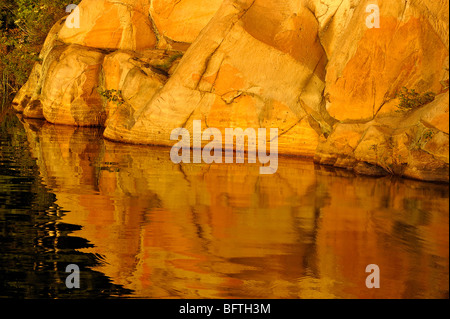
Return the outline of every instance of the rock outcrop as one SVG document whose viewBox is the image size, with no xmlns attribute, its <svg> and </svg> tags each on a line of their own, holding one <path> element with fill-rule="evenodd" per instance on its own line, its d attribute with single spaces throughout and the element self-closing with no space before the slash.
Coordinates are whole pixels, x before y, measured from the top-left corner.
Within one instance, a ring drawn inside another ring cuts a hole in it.
<svg viewBox="0 0 450 319">
<path fill-rule="evenodd" d="M 95 1 L 82 1 L 78 7 L 80 12 L 79 19 L 79 28 L 75 27 L 64 26 L 59 33 L 59 39 L 65 43 L 70 44 L 76 44 L 91 47 L 107 49 L 121 49 L 138 50 L 150 48 L 155 48 L 157 41 L 156 36 L 151 23 L 148 18 L 149 4 L 150 0 L 125 0 L 119 1 L 97 0 Z"/>
<path fill-rule="evenodd" d="M 29 81 L 18 94 L 14 102 L 15 108 L 30 117 L 45 117 L 49 122 L 82 126 L 97 125 L 106 127 L 104 135 L 108 139 L 137 144 L 174 145 L 169 136 L 173 129 L 182 127 L 192 130 L 193 120 L 202 120 L 203 128 L 214 127 L 224 132 L 225 128 L 278 128 L 279 153 L 314 157 L 316 162 L 374 175 L 391 173 L 429 181 L 449 181 L 448 99 L 449 59 L 448 22 L 449 0 L 425 1 L 311 0 L 307 1 L 281 0 L 141 0 L 101 1 L 83 0 L 80 5 L 80 29 L 70 28 L 60 21 L 52 31 L 42 53 L 43 63 L 35 66 Z M 422 93 L 433 92 L 437 97 L 431 104 L 417 106 L 414 110 L 399 112 L 397 95 L 403 87 Z M 366 10 L 376 3 L 379 12 Z M 379 17 L 379 27 L 370 27 Z M 111 92 L 119 96 L 107 99 Z"/>
<path fill-rule="evenodd" d="M 315 158 L 318 163 L 344 168 L 353 168 L 358 172 L 370 175 L 382 175 L 390 173 L 417 179 L 433 181 L 448 181 L 448 152 L 449 148 L 448 135 L 448 92 L 439 96 L 436 100 L 420 109 L 406 114 L 399 114 L 377 118 L 366 123 L 340 123 L 336 124 L 331 134 L 319 144 Z"/>
</svg>

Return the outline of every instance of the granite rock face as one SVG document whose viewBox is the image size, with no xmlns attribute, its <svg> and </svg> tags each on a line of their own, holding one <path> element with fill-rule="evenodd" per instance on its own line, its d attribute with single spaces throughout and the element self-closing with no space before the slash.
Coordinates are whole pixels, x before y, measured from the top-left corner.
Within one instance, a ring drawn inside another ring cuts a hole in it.
<svg viewBox="0 0 450 319">
<path fill-rule="evenodd" d="M 316 162 L 374 175 L 390 173 L 424 180 L 449 182 L 448 121 L 448 81 L 449 75 L 448 0 L 429 1 L 301 0 L 141 0 L 103 1 L 83 0 L 80 5 L 80 28 L 69 28 L 62 19 L 51 31 L 41 55 L 43 62 L 35 66 L 29 80 L 16 97 L 14 107 L 28 117 L 43 117 L 51 122 L 81 126 L 94 125 L 106 126 L 104 136 L 108 139 L 137 144 L 175 145 L 170 139 L 172 129 L 183 127 L 192 130 L 194 120 L 201 120 L 204 128 L 216 127 L 223 133 L 226 128 L 278 128 L 279 153 L 314 157 Z M 437 96 L 433 102 L 408 111 L 399 112 L 398 92 L 404 87 L 421 93 L 432 92 Z M 109 91 L 119 95 L 116 100 L 105 98 Z"/>
<path fill-rule="evenodd" d="M 403 86 L 422 92 L 430 92 L 441 93 L 443 89 L 441 81 L 448 79 L 448 1 L 435 1 L 431 6 L 429 1 L 388 1 L 377 1 L 380 12 L 380 28 L 367 29 L 366 20 L 369 14 L 365 12 L 367 5 L 375 1 L 358 1 L 356 8 L 350 5 L 351 1 L 342 1 L 342 5 L 336 9 L 331 21 L 322 18 L 322 25 L 327 30 L 322 31 L 321 38 L 329 59 L 327 70 L 325 95 L 327 100 L 327 109 L 330 115 L 340 121 L 356 120 L 367 121 L 374 119 L 377 114 L 391 111 L 397 103 L 395 99 L 396 94 Z M 443 27 L 447 18 L 447 32 Z"/>
<path fill-rule="evenodd" d="M 326 124 L 321 113 L 324 105 L 322 95 L 325 85 L 326 56 L 317 35 L 319 26 L 313 14 L 307 8 L 299 6 L 299 18 L 293 14 L 294 5 L 287 5 L 285 1 L 249 1 L 245 2 L 225 1 L 218 12 L 185 54 L 177 69 L 162 90 L 142 107 L 131 129 L 124 124 L 122 118 L 112 119 L 106 129 L 105 136 L 111 139 L 118 139 L 132 143 L 174 145 L 169 136 L 174 128 L 183 127 L 191 129 L 194 120 L 202 120 L 203 128 L 214 127 L 224 132 L 225 128 L 279 128 L 279 152 L 300 155 L 314 155 L 320 132 L 319 122 Z M 302 46 L 308 50 L 298 50 Z"/>
<path fill-rule="evenodd" d="M 133 1 L 125 0 L 119 1 L 97 0 L 95 1 L 82 1 L 78 7 L 79 11 L 79 28 L 75 27 L 64 26 L 59 33 L 59 39 L 65 43 L 81 45 L 91 47 L 109 49 L 124 49 L 137 50 L 156 47 L 156 37 L 151 24 L 148 18 L 149 0 L 139 0 Z"/>
<path fill-rule="evenodd" d="M 448 128 L 449 97 L 448 92 L 438 96 L 435 101 L 417 110 L 405 114 L 401 113 L 395 115 L 380 117 L 366 123 L 339 123 L 335 125 L 331 134 L 319 144 L 315 157 L 317 163 L 355 170 L 361 173 L 375 176 L 390 173 L 422 180 L 448 182 L 449 149 Z"/>
</svg>

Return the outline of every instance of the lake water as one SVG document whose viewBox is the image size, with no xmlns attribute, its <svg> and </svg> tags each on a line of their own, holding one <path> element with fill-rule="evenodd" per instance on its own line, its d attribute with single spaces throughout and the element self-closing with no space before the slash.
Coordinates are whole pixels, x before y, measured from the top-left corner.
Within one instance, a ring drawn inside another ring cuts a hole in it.
<svg viewBox="0 0 450 319">
<path fill-rule="evenodd" d="M 311 161 L 294 158 L 280 158 L 277 175 L 259 175 L 259 164 L 172 164 L 167 148 L 126 145 L 103 140 L 100 129 L 57 126 L 40 121 L 24 120 L 9 111 L 1 114 L 0 137 L 0 297 L 35 298 L 284 298 L 449 298 L 449 186 L 391 177 L 375 178 L 356 176 L 348 172 L 314 165 Z M 81 289 L 68 289 L 65 284 L 68 264 L 77 264 L 81 271 Z M 380 289 L 366 288 L 366 267 L 375 263 L 380 269 Z"/>
</svg>

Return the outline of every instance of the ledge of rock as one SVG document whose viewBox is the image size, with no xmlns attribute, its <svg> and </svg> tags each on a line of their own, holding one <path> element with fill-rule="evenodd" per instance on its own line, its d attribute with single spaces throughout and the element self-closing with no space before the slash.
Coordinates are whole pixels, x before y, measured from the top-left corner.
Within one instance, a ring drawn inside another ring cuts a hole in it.
<svg viewBox="0 0 450 319">
<path fill-rule="evenodd" d="M 183 127 L 192 130 L 194 120 L 201 120 L 205 127 L 216 127 L 224 133 L 225 128 L 278 128 L 279 153 L 313 157 L 316 162 L 371 175 L 393 174 L 429 181 L 449 182 L 448 81 L 449 77 L 448 0 L 429 2 L 421 1 L 379 0 L 380 28 L 368 28 L 366 23 L 369 13 L 365 10 L 374 1 L 318 0 L 303 1 L 285 0 L 83 0 L 80 5 L 80 28 L 68 28 L 62 19 L 52 29 L 41 53 L 42 62 L 35 65 L 28 81 L 13 101 L 14 108 L 26 117 L 43 118 L 53 123 L 81 126 L 105 126 L 105 138 L 129 143 L 171 146 L 170 134 L 173 129 Z M 408 112 L 399 112 L 397 94 L 404 86 L 421 93 L 432 92 L 437 96 L 434 101 Z M 105 92 L 115 92 L 121 95 L 115 100 L 105 99 Z"/>
</svg>

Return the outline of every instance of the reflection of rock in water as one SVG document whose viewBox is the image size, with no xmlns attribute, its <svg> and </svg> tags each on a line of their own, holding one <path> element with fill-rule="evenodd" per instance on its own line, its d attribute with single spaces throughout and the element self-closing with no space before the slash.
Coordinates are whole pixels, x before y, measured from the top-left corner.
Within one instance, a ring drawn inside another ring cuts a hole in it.
<svg viewBox="0 0 450 319">
<path fill-rule="evenodd" d="M 359 177 L 345 171 L 335 171 L 293 158 L 280 158 L 278 173 L 272 176 L 259 175 L 259 164 L 174 165 L 170 160 L 170 149 L 120 144 L 102 140 L 98 129 L 57 126 L 46 123 L 41 127 L 25 120 L 27 136 L 44 182 L 56 196 L 56 204 L 66 210 L 62 222 L 84 226 L 75 234 L 90 241 L 95 246 L 82 251 L 103 256 L 107 262 L 96 267 L 116 283 L 133 290 L 139 297 L 256 297 L 263 298 L 384 297 L 441 297 L 448 292 L 448 230 L 448 186 L 423 183 L 386 177 L 380 178 Z M 366 266 L 377 262 L 383 273 L 383 289 L 375 291 L 365 288 Z M 401 232 L 414 228 L 414 236 L 422 240 L 422 245 L 407 241 L 410 236 Z M 400 223 L 412 228 L 396 227 Z M 431 262 L 440 267 L 429 267 Z M 436 283 L 435 278 L 445 278 Z"/>
<path fill-rule="evenodd" d="M 40 169 L 36 165 L 36 160 L 31 156 L 29 146 L 22 126 L 14 115 L 7 114 L 0 126 L 0 229 L 0 297 L 31 298 L 84 298 L 107 297 L 129 294 L 131 291 L 111 283 L 110 279 L 100 272 L 91 269 L 104 261 L 102 256 L 78 251 L 84 248 L 94 246 L 87 239 L 75 236 L 73 233 L 81 229 L 81 226 L 62 222 L 65 212 L 55 203 L 56 195 L 42 184 L 39 174 Z M 81 271 L 81 290 L 70 290 L 65 287 L 66 266 L 72 263 L 77 264 Z M 35 126 L 29 125 L 28 136 L 39 130 L 39 122 Z"/>
</svg>

